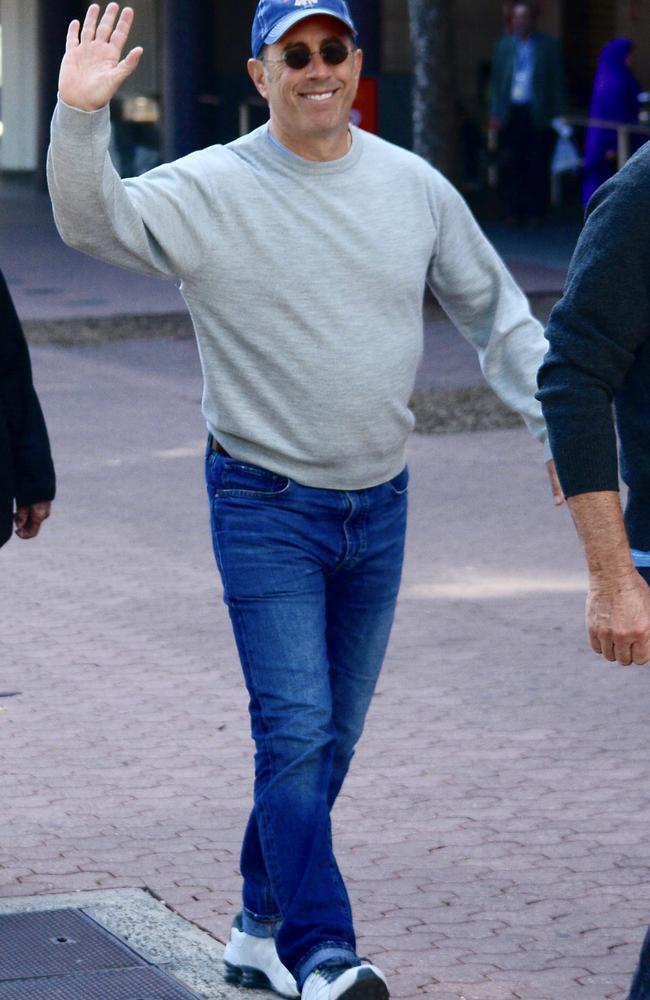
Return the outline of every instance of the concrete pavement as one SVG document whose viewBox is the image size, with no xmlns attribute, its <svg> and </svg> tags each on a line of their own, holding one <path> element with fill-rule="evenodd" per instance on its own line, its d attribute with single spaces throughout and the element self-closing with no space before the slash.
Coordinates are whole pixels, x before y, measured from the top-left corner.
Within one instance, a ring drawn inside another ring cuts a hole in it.
<svg viewBox="0 0 650 1000">
<path fill-rule="evenodd" d="M 583 633 L 584 574 L 569 515 L 551 506 L 539 446 L 518 430 L 412 437 L 411 524 L 403 588 L 390 650 L 364 738 L 334 817 L 336 843 L 356 914 L 361 949 L 387 971 L 395 998 L 447 1000 L 623 1000 L 648 918 L 650 788 L 647 779 L 647 671 L 610 667 L 588 651 Z M 52 518 L 35 542 L 12 541 L 2 552 L 0 766 L 3 826 L 0 866 L 0 897 L 145 886 L 223 942 L 239 900 L 238 845 L 250 802 L 251 753 L 244 691 L 210 549 L 201 461 L 204 437 L 197 358 L 191 341 L 167 339 L 76 348 L 38 347 L 33 350 L 36 377 L 52 435 L 61 487 Z"/>
<path fill-rule="evenodd" d="M 28 324 L 72 320 L 80 317 L 100 319 L 107 316 L 126 315 L 161 315 L 186 311 L 175 283 L 116 269 L 70 249 L 63 244 L 55 228 L 48 196 L 31 190 L 0 183 L 0 267 L 5 275 L 21 319 Z"/>
</svg>

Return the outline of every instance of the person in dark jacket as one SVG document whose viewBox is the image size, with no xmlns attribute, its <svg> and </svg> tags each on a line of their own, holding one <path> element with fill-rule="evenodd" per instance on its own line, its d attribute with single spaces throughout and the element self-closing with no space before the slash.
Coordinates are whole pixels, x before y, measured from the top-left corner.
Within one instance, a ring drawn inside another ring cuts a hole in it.
<svg viewBox="0 0 650 1000">
<path fill-rule="evenodd" d="M 51 503 L 55 494 L 55 477 L 47 431 L 40 404 L 33 385 L 30 360 L 26 340 L 4 277 L 0 271 L 0 546 L 8 542 L 14 525 L 19 538 L 30 539 L 37 535 L 43 521 L 49 516 Z"/>
<path fill-rule="evenodd" d="M 539 393 L 558 474 L 585 552 L 589 576 L 587 626 L 591 648 L 610 662 L 642 665 L 650 662 L 650 379 L 650 231 L 646 222 L 650 211 L 650 144 L 644 145 L 620 172 L 600 186 L 589 202 L 587 218 L 570 267 L 564 295 L 551 314 L 547 334 L 550 347 L 538 376 Z M 648 930 L 628 1000 L 650 1000 L 650 934 Z M 619 449 L 621 476 L 629 488 L 624 517 L 619 496 Z"/>
<path fill-rule="evenodd" d="M 589 118 L 612 122 L 633 123 L 638 121 L 640 86 L 631 69 L 633 46 L 631 39 L 617 38 L 607 44 L 601 52 L 593 87 L 589 114 Z M 618 139 L 616 131 L 590 126 L 585 136 L 584 173 L 581 196 L 585 205 L 601 184 L 615 173 L 617 166 Z M 644 142 L 642 137 L 631 135 L 632 153 Z"/>
</svg>

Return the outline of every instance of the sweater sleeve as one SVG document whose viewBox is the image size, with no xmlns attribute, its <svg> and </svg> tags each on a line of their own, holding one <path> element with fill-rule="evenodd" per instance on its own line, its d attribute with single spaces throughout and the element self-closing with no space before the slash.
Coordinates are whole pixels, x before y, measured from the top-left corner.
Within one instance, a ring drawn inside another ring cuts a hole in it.
<svg viewBox="0 0 650 1000">
<path fill-rule="evenodd" d="M 542 327 L 531 314 L 528 301 L 483 233 L 461 196 L 445 179 L 438 175 L 438 189 L 434 211 L 437 215 L 438 233 L 437 245 L 429 272 L 429 286 L 452 322 L 477 350 L 482 371 L 488 383 L 507 406 L 520 414 L 534 437 L 546 441 L 546 431 L 540 405 L 535 398 L 536 374 L 546 349 Z"/>
<path fill-rule="evenodd" d="M 507 117 L 509 101 L 509 86 L 511 82 L 512 56 L 513 44 L 511 38 L 502 38 L 497 41 L 493 53 L 489 92 L 489 112 L 492 117 L 503 119 Z"/>
<path fill-rule="evenodd" d="M 196 168 L 206 154 L 195 153 L 173 163 L 160 166 L 140 177 L 122 180 L 113 167 L 108 151 L 111 131 L 108 106 L 95 112 L 86 112 L 72 108 L 59 101 L 53 117 L 48 155 L 48 181 L 57 227 L 64 241 L 78 250 L 125 268 L 157 276 L 183 278 L 198 268 L 204 259 L 205 247 L 200 235 L 209 206 L 207 171 Z"/>
<path fill-rule="evenodd" d="M 642 150 L 622 171 L 600 189 L 590 202 L 586 223 L 579 240 L 569 270 L 564 296 L 552 311 L 546 335 L 550 346 L 538 376 L 540 399 L 549 430 L 551 445 L 565 495 L 618 490 L 618 460 L 612 401 L 635 358 L 635 353 L 650 334 L 650 239 L 647 221 L 650 205 L 650 151 Z"/>
<path fill-rule="evenodd" d="M 55 474 L 46 425 L 36 392 L 30 378 L 24 385 L 25 398 L 24 415 L 20 433 L 15 442 L 14 453 L 14 492 L 17 506 L 27 506 L 40 501 L 52 501 L 55 496 Z"/>
</svg>

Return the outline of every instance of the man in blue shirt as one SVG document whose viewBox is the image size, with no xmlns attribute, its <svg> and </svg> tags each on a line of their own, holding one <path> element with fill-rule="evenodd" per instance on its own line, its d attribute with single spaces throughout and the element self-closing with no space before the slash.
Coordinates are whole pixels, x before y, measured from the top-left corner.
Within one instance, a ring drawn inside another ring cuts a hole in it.
<svg viewBox="0 0 650 1000">
<path fill-rule="evenodd" d="M 548 208 L 550 188 L 550 161 L 556 135 L 550 123 L 564 112 L 564 80 L 559 45 L 552 37 L 534 30 L 535 19 L 532 8 L 526 2 L 514 6 L 512 17 L 512 34 L 504 35 L 497 43 L 493 58 L 490 105 L 490 125 L 501 132 L 501 146 L 506 154 L 506 184 L 510 215 L 513 221 L 537 223 L 543 219 Z"/>
</svg>

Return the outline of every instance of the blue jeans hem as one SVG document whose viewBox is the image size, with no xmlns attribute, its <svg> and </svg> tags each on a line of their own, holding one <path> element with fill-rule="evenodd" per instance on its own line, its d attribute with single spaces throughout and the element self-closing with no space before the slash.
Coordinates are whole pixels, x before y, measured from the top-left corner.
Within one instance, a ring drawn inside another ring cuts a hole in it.
<svg viewBox="0 0 650 1000">
<path fill-rule="evenodd" d="M 354 962 L 358 961 L 355 950 L 345 942 L 336 942 L 332 941 L 321 943 L 300 960 L 295 969 L 294 973 L 298 988 L 301 992 L 306 979 L 317 967 L 325 962 L 341 961 L 343 962 L 350 961 Z"/>
<path fill-rule="evenodd" d="M 252 936 L 260 938 L 271 938 L 275 937 L 282 921 L 280 916 L 262 916 L 255 914 L 251 911 L 244 908 L 242 911 L 242 928 L 244 932 Z"/>
</svg>

